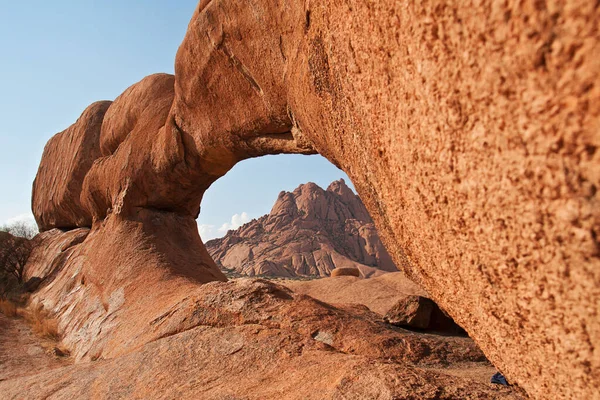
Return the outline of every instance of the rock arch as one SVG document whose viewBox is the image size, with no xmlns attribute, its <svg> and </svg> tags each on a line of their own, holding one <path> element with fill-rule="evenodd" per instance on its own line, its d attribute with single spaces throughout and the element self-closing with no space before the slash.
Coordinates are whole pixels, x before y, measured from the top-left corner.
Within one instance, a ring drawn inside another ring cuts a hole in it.
<svg viewBox="0 0 600 400">
<path fill-rule="evenodd" d="M 202 0 L 194 15 L 176 58 L 176 76 L 152 75 L 132 87 L 112 103 L 96 103 L 86 110 L 78 122 L 48 142 L 34 186 L 32 208 L 41 229 L 91 227 L 91 233 L 68 266 L 95 282 L 94 292 L 106 309 L 122 302 L 120 291 L 124 287 L 129 301 L 136 298 L 136 285 L 155 284 L 157 288 L 150 301 L 141 295 L 120 317 L 143 314 L 144 307 L 169 297 L 170 290 L 195 283 L 223 279 L 192 228 L 204 190 L 240 160 L 265 154 L 318 152 L 348 173 L 396 262 L 468 331 L 495 365 L 534 396 L 593 398 L 596 392 L 600 366 L 600 291 L 598 175 L 600 107 L 599 64 L 594 56 L 600 50 L 599 9 L 591 2 L 543 2 L 528 0 L 517 4 L 433 2 L 425 3 L 339 1 L 327 2 Z M 131 327 L 129 332 L 105 333 L 94 345 L 79 352 L 82 357 L 105 351 L 109 342 L 144 333 Z M 82 296 L 76 307 L 84 316 L 91 303 Z M 111 346 L 113 356 L 127 346 Z"/>
</svg>

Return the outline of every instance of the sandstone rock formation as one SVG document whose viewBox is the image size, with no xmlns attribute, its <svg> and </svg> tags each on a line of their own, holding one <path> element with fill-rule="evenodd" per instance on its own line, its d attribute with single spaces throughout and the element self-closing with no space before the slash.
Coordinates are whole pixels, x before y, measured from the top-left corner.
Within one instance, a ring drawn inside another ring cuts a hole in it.
<svg viewBox="0 0 600 400">
<path fill-rule="evenodd" d="M 100 101 L 89 106 L 83 113 L 77 122 L 63 132 L 57 134 L 46 144 L 40 166 L 33 185 L 32 200 L 32 209 L 40 231 L 58 228 L 90 227 L 92 222 L 92 214 L 81 205 L 80 198 L 84 179 L 95 160 L 102 156 L 99 145 L 100 133 L 104 117 L 112 102 L 106 101 Z"/>
<path fill-rule="evenodd" d="M 34 186 L 33 209 L 40 228 L 91 226 L 89 237 L 81 244 L 81 256 L 70 259 L 45 293 L 56 301 L 73 287 L 66 274 L 80 273 L 95 297 L 80 296 L 78 306 L 61 313 L 62 326 L 74 332 L 73 322 L 83 315 L 93 315 L 84 327 L 92 332 L 125 320 L 135 332 L 139 313 L 191 285 L 223 278 L 195 232 L 194 222 L 205 189 L 241 159 L 276 153 L 320 153 L 349 174 L 394 261 L 467 331 L 505 376 L 537 398 L 598 398 L 600 367 L 600 209 L 598 205 L 600 178 L 600 61 L 600 9 L 596 2 L 577 0 L 502 2 L 396 2 L 313 2 L 201 0 L 175 60 L 174 90 L 155 91 L 156 82 L 145 80 L 126 93 L 114 115 L 116 130 L 101 147 L 97 122 L 107 104 L 95 105 L 80 121 L 48 142 Z M 103 342 L 93 351 L 110 355 L 131 347 L 117 329 L 102 329 Z M 101 310 L 111 310 L 124 299 L 145 299 L 105 321 Z M 144 114 L 137 105 L 146 94 L 156 97 L 156 113 Z"/>
<path fill-rule="evenodd" d="M 50 277 L 56 272 L 54 263 L 60 262 L 64 262 L 63 257 L 69 257 L 73 247 L 83 242 L 89 233 L 89 228 L 79 228 L 64 232 L 59 229 L 54 229 L 40 233 L 32 241 L 32 250 L 27 262 L 27 268 L 24 269 L 24 281 L 29 281 L 33 279 L 40 280 Z"/>
<path fill-rule="evenodd" d="M 270 213 L 246 224 L 234 231 L 229 231 L 225 237 L 212 240 L 206 243 L 207 250 L 219 267 L 250 276 L 267 275 L 286 277 L 303 276 L 328 276 L 336 268 L 350 268 L 366 277 L 376 275 L 384 271 L 398 271 L 380 240 L 372 221 L 360 199 L 342 180 L 331 183 L 326 191 L 313 183 L 302 184 L 292 192 L 281 192 Z"/>
</svg>

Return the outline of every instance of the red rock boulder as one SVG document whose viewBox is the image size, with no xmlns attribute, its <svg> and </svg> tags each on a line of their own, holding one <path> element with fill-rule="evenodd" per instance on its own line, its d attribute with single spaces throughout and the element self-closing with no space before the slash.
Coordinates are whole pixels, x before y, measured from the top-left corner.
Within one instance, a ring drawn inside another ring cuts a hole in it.
<svg viewBox="0 0 600 400">
<path fill-rule="evenodd" d="M 54 228 L 63 228 L 90 227 L 92 222 L 92 216 L 81 204 L 80 199 L 84 178 L 92 166 L 93 162 L 101 156 L 100 145 L 100 133 L 104 117 L 111 103 L 110 101 L 102 101 L 90 105 L 76 122 L 66 130 L 57 134 L 46 144 L 35 180 L 33 184 L 32 199 L 32 209 L 40 231 L 44 231 Z"/>
<path fill-rule="evenodd" d="M 357 268 L 341 267 L 339 268 L 335 268 L 335 269 L 331 271 L 331 277 L 344 276 L 349 276 L 360 277 L 360 270 Z"/>
<path fill-rule="evenodd" d="M 397 301 L 393 307 L 389 309 L 384 317 L 385 321 L 393 325 L 410 328 L 415 328 L 453 334 L 464 334 L 464 330 L 459 326 L 442 310 L 431 299 L 417 295 L 409 295 Z"/>
</svg>

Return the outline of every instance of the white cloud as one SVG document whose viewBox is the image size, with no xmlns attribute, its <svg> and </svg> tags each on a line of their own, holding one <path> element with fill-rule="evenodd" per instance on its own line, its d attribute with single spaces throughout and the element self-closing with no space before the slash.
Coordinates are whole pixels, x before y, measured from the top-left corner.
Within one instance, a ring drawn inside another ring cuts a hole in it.
<svg viewBox="0 0 600 400">
<path fill-rule="evenodd" d="M 198 229 L 200 236 L 203 241 L 207 241 L 213 239 L 217 237 L 214 230 L 214 225 L 204 224 L 198 224 Z"/>
<path fill-rule="evenodd" d="M 226 234 L 228 230 L 234 230 L 240 227 L 251 220 L 249 216 L 245 211 L 240 214 L 235 214 L 231 217 L 231 221 L 225 223 L 219 228 L 219 232 Z"/>
<path fill-rule="evenodd" d="M 229 221 L 222 224 L 220 228 L 215 229 L 215 225 L 205 224 L 198 224 L 198 228 L 201 239 L 205 242 L 213 239 L 222 237 L 230 230 L 234 230 L 240 227 L 246 223 L 251 221 L 252 218 L 245 211 L 240 214 L 234 214 Z"/>
</svg>

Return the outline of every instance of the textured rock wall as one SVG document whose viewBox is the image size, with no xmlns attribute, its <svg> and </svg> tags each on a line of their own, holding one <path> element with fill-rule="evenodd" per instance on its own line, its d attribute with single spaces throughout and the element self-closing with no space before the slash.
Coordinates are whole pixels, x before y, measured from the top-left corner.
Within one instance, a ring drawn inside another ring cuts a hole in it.
<svg viewBox="0 0 600 400">
<path fill-rule="evenodd" d="M 599 67 L 598 6 L 588 2 L 452 2 L 427 3 L 379 2 L 365 6 L 352 2 L 314 3 L 311 13 L 311 27 L 304 42 L 306 49 L 299 58 L 290 101 L 297 123 L 319 151 L 346 170 L 369 209 L 394 260 L 418 282 L 474 337 L 497 367 L 533 395 L 542 398 L 592 398 L 598 394 L 600 326 L 600 270 L 598 238 L 600 223 L 597 189 L 599 182 Z"/>
<path fill-rule="evenodd" d="M 103 221 L 101 228 L 95 227 L 89 233 L 81 229 L 63 233 L 55 229 L 37 236 L 38 245 L 26 265 L 26 279 L 37 278 L 41 283 L 40 288 L 32 295 L 31 307 L 44 309 L 56 317 L 63 344 L 70 349 L 74 359 L 87 361 L 118 356 L 166 335 L 165 329 L 186 329 L 185 323 L 177 327 L 157 327 L 151 321 L 158 320 L 203 283 L 227 280 L 214 265 L 200 240 L 194 219 L 170 213 L 141 210 L 136 216 L 125 220 L 113 213 Z M 85 241 L 81 242 L 81 237 L 87 234 Z"/>
<path fill-rule="evenodd" d="M 306 57 L 297 63 L 301 66 L 292 103 L 296 119 L 319 151 L 327 154 L 347 171 L 372 214 L 388 247 L 397 261 L 479 342 L 488 357 L 512 380 L 524 386 L 534 396 L 553 398 L 583 398 L 596 396 L 600 361 L 597 351 L 600 340 L 600 286 L 598 240 L 600 217 L 596 189 L 600 181 L 597 147 L 599 139 L 598 34 L 598 9 L 586 2 L 531 2 L 510 5 L 437 2 L 430 6 L 405 4 L 401 12 L 394 12 L 395 2 L 380 2 L 370 7 L 316 6 L 311 15 L 313 27 Z M 348 66 L 354 66 L 356 73 L 345 73 Z M 331 90 L 317 90 L 322 83 Z"/>
<path fill-rule="evenodd" d="M 145 212 L 150 223 L 165 212 L 186 218 L 196 217 L 203 191 L 241 159 L 273 153 L 320 153 L 347 172 L 369 210 L 394 261 L 426 289 L 477 342 L 506 377 L 539 398 L 595 398 L 600 375 L 600 271 L 599 252 L 600 210 L 598 206 L 600 122 L 600 57 L 599 6 L 593 1 L 432 1 L 428 2 L 335 0 L 327 2 L 249 1 L 203 0 L 193 16 L 176 59 L 175 90 L 157 93 L 161 111 L 151 120 L 115 124 L 132 130 L 132 134 L 112 133 L 102 148 L 104 156 L 120 142 L 113 154 L 97 160 L 85 179 L 80 201 L 77 196 L 85 170 L 95 155 L 86 156 L 83 170 L 63 177 L 64 165 L 76 165 L 77 151 L 62 137 L 79 137 L 77 124 L 48 144 L 34 188 L 34 212 L 42 229 L 93 224 L 92 233 L 106 234 Z M 158 254 L 164 269 L 177 256 L 175 242 Z M 116 113 L 116 118 L 127 118 L 127 109 L 137 109 L 134 101 Z M 199 281 L 217 277 L 216 267 Z M 41 192 L 51 201 L 38 201 Z M 144 231 L 149 239 L 156 233 Z"/>
</svg>

